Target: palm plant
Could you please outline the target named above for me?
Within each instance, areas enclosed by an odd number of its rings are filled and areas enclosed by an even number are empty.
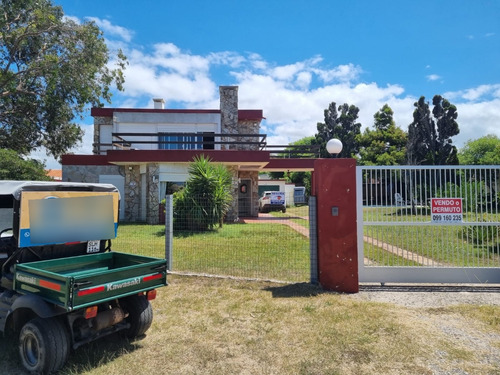
[[[211,163],[211,160],[203,155],[194,158],[193,162],[188,168],[189,178],[184,189],[174,195],[174,224],[177,229],[198,230],[212,230],[218,224],[222,226],[223,219],[231,206],[232,197],[230,189],[232,181],[232,177],[229,171],[224,165]]]

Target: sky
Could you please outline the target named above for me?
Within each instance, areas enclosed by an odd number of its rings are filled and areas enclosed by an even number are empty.
[[[324,111],[331,102],[353,104],[360,108],[359,120],[363,129],[373,127],[373,115],[386,103],[393,109],[396,125],[406,131],[413,118],[414,103],[423,95],[432,105],[432,96],[439,94],[457,106],[460,134],[452,139],[460,149],[467,141],[491,134],[500,135],[500,1],[496,0],[341,0],[240,0],[155,0],[53,0],[54,4],[62,6],[66,16],[78,22],[94,21],[101,29],[113,59],[120,47],[128,59],[123,93],[115,90],[111,103],[105,103],[106,107],[153,108],[153,98],[164,98],[166,108],[219,109],[219,85],[238,85],[239,109],[262,109],[266,119],[262,122],[260,133],[267,134],[268,144],[286,144],[317,133],[317,122],[324,122]],[[80,154],[92,154],[92,119],[89,109],[82,120],[77,119],[85,132],[83,143],[71,151]],[[60,165],[41,151],[32,156],[44,160],[49,168],[58,169]]]

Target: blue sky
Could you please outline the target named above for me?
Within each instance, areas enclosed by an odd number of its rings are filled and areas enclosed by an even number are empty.
[[[442,95],[458,107],[460,134],[453,139],[459,148],[468,140],[491,134],[500,135],[500,1],[492,0],[354,1],[236,0],[208,1],[54,0],[55,4],[62,6],[66,15],[80,22],[92,20],[101,27],[111,52],[121,48],[129,59],[124,93],[116,92],[109,107],[128,107],[145,108],[153,106],[152,97],[163,97],[166,101],[166,108],[219,108],[218,85],[239,85],[240,109],[262,109],[266,118],[262,125],[261,133],[266,133],[270,144],[285,144],[315,133],[317,122],[323,121],[323,112],[330,102],[356,104],[360,109],[359,120],[364,128],[373,126],[373,114],[387,102],[394,111],[397,125],[406,130],[412,120],[413,104],[423,94],[429,102],[436,93]],[[91,153],[92,119],[89,114],[81,123],[86,132],[83,144],[75,149],[74,153]],[[58,168],[57,163],[42,155],[50,168]]]

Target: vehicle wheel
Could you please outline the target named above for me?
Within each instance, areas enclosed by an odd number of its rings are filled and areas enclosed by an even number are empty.
[[[286,213],[286,208],[283,208],[282,211],[282,213]]]
[[[23,365],[29,372],[40,374],[46,374],[58,371],[65,364],[69,354],[69,335],[65,326],[61,320],[56,318],[49,318],[45,319],[39,318],[35,318],[24,325],[19,334],[19,348],[20,358]]]
[[[150,303],[145,296],[133,295],[122,300],[123,304],[122,306],[129,314],[127,320],[130,324],[130,328],[126,332],[127,337],[134,338],[143,335],[151,326],[153,319],[153,311]]]

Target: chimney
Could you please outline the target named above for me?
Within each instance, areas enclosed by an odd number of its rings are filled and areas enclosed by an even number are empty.
[[[238,134],[238,86],[219,86],[220,99],[221,121],[221,132],[227,134]]]
[[[160,98],[155,98],[153,99],[154,105],[154,109],[164,109],[164,103],[165,103],[164,99]]]

